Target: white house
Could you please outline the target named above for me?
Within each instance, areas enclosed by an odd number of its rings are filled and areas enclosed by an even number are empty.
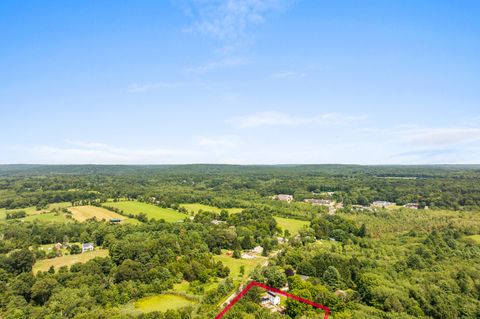
[[[251,251],[252,251],[252,253],[258,254],[262,254],[263,252],[263,247],[259,246],[254,247]]]
[[[274,306],[278,306],[280,303],[280,297],[276,294],[270,291],[267,292],[267,297],[270,303],[274,305]]]
[[[281,299],[280,301],[280,297],[276,294],[270,291],[269,290],[264,298],[262,298],[262,304],[270,304],[274,306],[276,306],[280,305]]]
[[[379,207],[383,207],[383,208],[394,205],[396,204],[391,202],[385,201],[374,201],[372,204],[372,206]]]
[[[284,194],[280,194],[276,196],[276,198],[277,200],[290,202],[294,199],[292,195]]]
[[[94,249],[94,244],[92,243],[83,243],[82,246],[82,253],[86,252],[87,251],[93,251]]]

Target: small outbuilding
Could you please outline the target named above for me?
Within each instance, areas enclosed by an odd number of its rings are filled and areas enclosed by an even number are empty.
[[[94,244],[92,243],[83,243],[82,246],[82,253],[86,252],[87,251],[93,251],[94,249]]]

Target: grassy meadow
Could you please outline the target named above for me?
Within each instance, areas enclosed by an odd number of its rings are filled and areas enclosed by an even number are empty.
[[[104,249],[96,249],[96,250],[74,255],[67,255],[50,259],[46,259],[40,260],[35,263],[33,267],[33,273],[35,274],[39,271],[47,271],[52,266],[57,269],[63,266],[71,266],[76,263],[84,263],[96,257],[104,257],[108,256],[108,250]]]
[[[138,300],[135,304],[135,308],[139,310],[144,313],[147,313],[157,311],[161,311],[174,310],[189,306],[193,306],[197,303],[193,300],[182,296],[171,294],[161,294],[142,298]]]
[[[36,214],[30,215],[20,220],[27,222],[32,221],[44,222],[59,223],[72,222],[72,219],[67,218],[65,214],[63,213],[43,213],[39,214]]]
[[[197,213],[201,210],[203,211],[207,211],[216,213],[220,213],[222,210],[226,210],[228,213],[233,214],[240,212],[244,209],[240,208],[226,208],[224,209],[213,206],[196,203],[191,203],[193,204],[182,204],[178,206],[185,208],[188,212],[196,214]]]
[[[14,212],[23,211],[28,215],[24,218],[19,220],[25,221],[29,221],[52,222],[64,222],[68,221],[67,218],[61,214],[48,213],[56,208],[65,208],[70,206],[71,204],[67,202],[62,202],[60,203],[55,203],[48,205],[46,209],[37,210],[35,206],[28,207],[15,209],[0,209],[0,221],[6,220],[6,214]]]
[[[278,226],[283,230],[287,230],[293,235],[297,235],[300,229],[301,230],[304,226],[308,226],[310,224],[308,221],[304,221],[290,218],[276,217],[274,217],[277,222]]]
[[[235,281],[241,281],[247,278],[250,273],[256,268],[254,267],[260,266],[267,262],[268,258],[259,256],[253,259],[237,259],[232,257],[225,254],[225,251],[222,251],[222,255],[216,255],[213,257],[215,261],[220,261],[226,266],[230,267],[230,277]],[[243,276],[240,276],[240,270],[241,266],[244,266],[245,272]]]
[[[154,219],[158,220],[163,219],[167,222],[176,222],[181,221],[188,216],[171,209],[164,208],[149,204],[136,201],[121,201],[119,202],[109,202],[103,205],[110,207],[117,208],[123,211],[124,213],[129,214],[137,215],[143,212],[146,214],[148,219]]]

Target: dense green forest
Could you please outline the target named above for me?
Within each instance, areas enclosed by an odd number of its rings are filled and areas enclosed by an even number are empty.
[[[431,318],[435,319],[480,318],[480,166],[343,166],[339,165],[267,166],[191,165],[185,166],[68,166],[0,165],[0,318],[158,318],[162,319],[213,318],[225,306],[225,302],[250,280],[256,280],[276,288],[288,287],[289,292],[329,307],[332,319],[367,318],[390,319]],[[319,318],[320,313],[309,306],[290,299],[282,301],[283,314],[272,312],[259,302],[264,292],[255,288],[230,310],[225,318],[264,319],[273,318],[308,319]],[[182,307],[148,310],[139,306],[162,297],[183,300]],[[127,211],[111,203],[128,203],[151,207],[152,211]],[[303,202],[307,198],[326,199],[336,203],[335,209]],[[274,196],[280,194],[293,194],[293,202],[278,201]],[[395,203],[394,207],[370,207],[376,200]],[[162,214],[175,214],[183,219],[168,223]],[[96,251],[84,253],[82,243],[92,243]],[[79,219],[78,213],[92,213],[93,218]],[[406,203],[416,203],[420,209],[403,208]],[[190,211],[183,205],[198,205],[198,211]],[[252,254],[260,246],[262,251]]]

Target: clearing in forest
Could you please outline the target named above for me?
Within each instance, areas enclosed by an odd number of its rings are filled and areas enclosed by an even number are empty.
[[[242,281],[248,278],[250,273],[256,268],[254,267],[260,266],[264,264],[268,261],[268,258],[260,256],[252,259],[241,259],[243,258],[237,259],[232,257],[226,254],[225,251],[222,251],[222,255],[216,255],[213,257],[216,262],[221,261],[224,266],[228,266],[230,268],[230,272],[229,276],[235,281]],[[240,270],[242,265],[244,268],[244,273],[242,276]]]
[[[119,219],[124,220],[128,218],[113,212],[101,207],[91,206],[75,206],[68,209],[72,214],[73,218],[81,222],[94,217],[98,220],[104,220],[108,221],[111,219]]]
[[[108,256],[108,250],[104,249],[98,249],[96,250],[87,252],[79,254],[71,255],[67,255],[50,259],[46,259],[40,260],[35,263],[33,267],[33,273],[35,274],[39,271],[48,271],[51,266],[57,269],[63,266],[71,266],[76,263],[84,263],[96,257],[104,257]]]
[[[181,221],[187,217],[187,214],[180,213],[174,210],[136,201],[122,201],[118,202],[108,202],[103,205],[106,206],[121,209],[125,214],[130,214],[137,215],[141,213],[145,213],[148,219],[154,219],[158,220],[162,219],[168,222],[176,222]]]
[[[68,219],[66,214],[62,213],[40,213],[42,214],[37,214],[29,215],[24,218],[21,219],[22,221],[29,222],[35,221],[42,222],[63,223],[72,221],[72,219]]]
[[[278,226],[283,230],[287,230],[289,231],[291,235],[297,235],[300,229],[301,230],[304,226],[308,226],[310,222],[290,218],[278,217],[276,216],[274,217],[277,222]]]
[[[62,202],[60,203],[55,203],[49,204],[47,208],[43,209],[37,210],[35,206],[25,207],[26,208],[6,209],[0,209],[0,220],[6,220],[6,214],[21,211],[23,211],[26,213],[27,217],[26,217],[21,220],[28,221],[38,220],[41,221],[65,222],[65,217],[58,214],[48,213],[52,210],[56,208],[65,208],[70,206],[71,204],[67,202]],[[39,217],[34,217],[38,215],[46,215]]]
[[[143,298],[139,300],[135,303],[135,308],[140,310],[141,312],[146,313],[157,311],[161,311],[174,310],[182,308],[196,304],[194,300],[183,296],[170,294],[161,294]]]
[[[188,211],[195,214],[199,212],[200,210],[205,211],[217,213],[219,213],[223,210],[225,210],[230,214],[234,214],[242,211],[244,209],[242,208],[224,208],[224,209],[213,206],[201,204],[199,203],[192,203],[190,204],[182,204],[179,206],[184,208]]]

